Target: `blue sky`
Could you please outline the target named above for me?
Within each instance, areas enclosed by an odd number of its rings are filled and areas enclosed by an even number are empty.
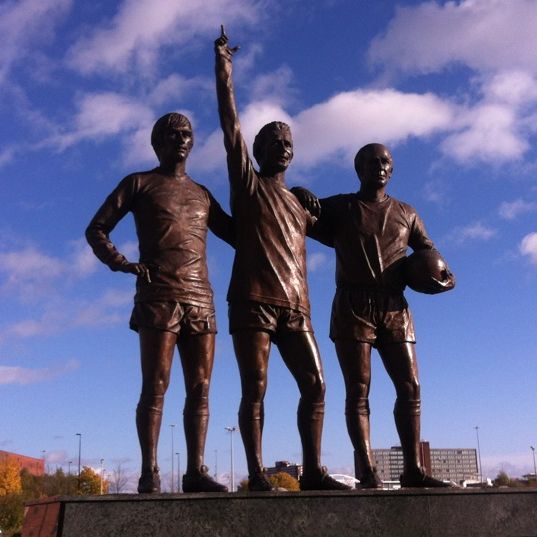
[[[223,22],[232,43],[242,46],[235,60],[235,79],[243,131],[249,142],[264,123],[277,119],[290,123],[295,140],[295,159],[287,174],[288,185],[305,185],[321,196],[358,190],[352,162],[356,150],[367,142],[379,141],[391,147],[396,165],[389,192],[417,208],[431,236],[457,276],[457,288],[450,293],[431,297],[407,291],[416,322],[423,403],[422,437],[434,447],[475,447],[478,425],[485,473],[493,478],[500,468],[516,476],[533,470],[530,446],[537,443],[536,382],[537,172],[537,1],[468,0],[456,2],[317,0],[206,0],[202,2],[154,0],[78,2],[71,0],[5,0],[0,3],[0,73],[1,101],[0,188],[3,208],[0,217],[0,448],[39,457],[44,449],[50,469],[77,459],[77,433],[82,433],[82,462],[97,467],[102,457],[109,471],[120,462],[134,475],[140,464],[133,417],[140,387],[137,335],[128,329],[134,282],[130,276],[111,272],[94,258],[83,238],[84,229],[98,206],[124,175],[156,165],[148,139],[153,122],[164,113],[177,110],[192,118],[196,142],[187,166],[191,176],[208,187],[227,210],[229,198],[223,144],[216,111],[212,46]],[[328,393],[322,461],[333,471],[352,471],[352,449],[343,423],[344,388],[333,347],[327,336],[334,285],[334,258],[332,250],[309,241],[308,258],[313,321],[324,362]],[[228,246],[211,236],[208,257],[220,328],[211,394],[211,419],[206,452],[208,465],[225,479],[229,468],[229,435],[223,428],[235,424],[240,393],[238,373],[228,332],[225,298],[233,254]],[[270,362],[264,454],[267,466],[280,459],[300,461],[300,444],[294,420],[298,391],[274,348]],[[394,392],[375,353],[371,399],[373,447],[388,447],[398,443],[392,417]],[[185,446],[180,424],[184,394],[180,365],[176,362],[167,398],[160,447],[160,462],[164,475],[171,469],[171,423],[175,427],[175,448],[184,458]],[[114,231],[112,239],[129,258],[138,254],[130,215]],[[239,435],[235,436],[237,478],[246,472]]]

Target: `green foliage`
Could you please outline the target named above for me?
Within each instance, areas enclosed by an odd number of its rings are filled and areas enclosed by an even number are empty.
[[[21,494],[8,494],[0,497],[0,528],[2,528],[3,534],[8,537],[21,530],[24,516],[24,501]]]
[[[279,472],[269,477],[269,481],[270,481],[274,488],[282,488],[288,491],[300,491],[299,481],[286,472]]]
[[[248,479],[242,479],[237,487],[237,491],[240,492],[246,492],[249,490],[248,487]]]
[[[493,482],[495,487],[506,486],[510,486],[511,480],[507,473],[504,471],[500,471],[497,476],[494,480]]]

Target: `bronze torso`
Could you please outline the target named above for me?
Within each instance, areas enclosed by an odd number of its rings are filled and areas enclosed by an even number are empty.
[[[227,217],[209,191],[186,176],[178,178],[160,173],[158,168],[147,172],[137,173],[127,176],[110,195],[98,211],[89,226],[87,233],[88,239],[96,255],[114,271],[126,260],[110,241],[108,235],[122,217],[129,211],[133,213],[139,244],[140,262],[150,266],[151,284],[141,277],[137,279],[136,301],[174,301],[200,305],[212,305],[213,294],[208,278],[206,259],[206,242],[208,226],[219,236],[226,236]]]
[[[321,216],[310,235],[335,248],[336,252],[336,283],[338,287],[366,288],[397,292],[401,292],[404,288],[399,262],[405,257],[409,245],[413,250],[428,249],[435,247],[426,232],[423,222],[411,206],[387,195],[383,201],[366,201],[361,199],[358,193],[336,195],[321,200]]]

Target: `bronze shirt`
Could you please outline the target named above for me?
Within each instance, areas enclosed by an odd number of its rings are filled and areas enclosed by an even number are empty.
[[[141,278],[137,279],[136,301],[175,301],[198,305],[212,305],[213,292],[209,282],[206,258],[207,228],[224,240],[232,244],[232,220],[223,210],[207,189],[191,180],[188,176],[178,178],[161,173],[158,168],[150,171],[132,174],[123,179],[97,212],[86,231],[86,237],[96,256],[114,271],[127,261],[110,240],[109,235],[116,225],[129,211],[133,213],[139,244],[140,262],[150,266],[151,284]]]

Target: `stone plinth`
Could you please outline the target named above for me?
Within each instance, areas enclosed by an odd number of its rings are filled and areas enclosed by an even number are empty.
[[[327,492],[146,495],[113,495],[93,497],[59,497],[28,505],[23,533],[23,537],[240,537],[290,536],[327,537],[537,537],[537,489],[409,490],[394,491],[369,491]]]

